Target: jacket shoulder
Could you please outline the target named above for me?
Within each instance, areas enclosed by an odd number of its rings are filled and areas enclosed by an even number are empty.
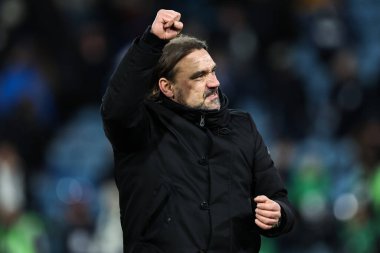
[[[240,110],[234,109],[229,109],[230,114],[231,116],[231,120],[235,122],[235,121],[244,126],[248,130],[252,132],[256,129],[255,125],[251,116],[248,112]]]

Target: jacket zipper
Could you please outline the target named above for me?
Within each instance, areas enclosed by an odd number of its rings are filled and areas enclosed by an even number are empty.
[[[202,127],[206,126],[205,125],[205,115],[203,114],[202,113],[199,125]]]

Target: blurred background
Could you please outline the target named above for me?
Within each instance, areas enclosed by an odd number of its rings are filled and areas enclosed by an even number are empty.
[[[109,77],[121,56],[133,39],[142,33],[153,20],[158,8],[173,9],[181,12],[185,27],[183,32],[208,40],[211,54],[218,65],[217,73],[223,90],[230,98],[231,106],[250,112],[255,120],[288,187],[289,196],[297,211],[298,221],[293,233],[277,239],[263,239],[262,253],[331,253],[380,253],[380,0],[249,0],[245,1],[195,0],[0,0],[0,253],[122,253],[122,244],[117,193],[113,181],[111,148],[103,133],[99,107]]]

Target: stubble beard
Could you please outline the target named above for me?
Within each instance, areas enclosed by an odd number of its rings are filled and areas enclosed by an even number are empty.
[[[206,104],[206,98],[213,94],[218,91],[214,90],[208,90],[208,91],[204,93],[202,102],[198,105],[192,106],[185,102],[184,96],[181,90],[177,93],[176,99],[178,103],[188,107],[190,108],[204,110],[219,110],[221,105],[219,96],[210,101]]]
[[[206,105],[205,102],[206,102],[205,99],[203,101],[199,109],[208,110],[219,110],[220,108],[220,101],[219,97],[217,97],[215,98],[208,103],[210,104]]]
[[[203,101],[200,107],[200,109],[207,110],[219,110],[221,105],[220,102],[219,94],[218,93],[218,89],[216,88],[214,89],[210,89],[205,92],[203,96]],[[212,96],[210,95],[215,95],[216,93],[217,97],[211,100],[208,105],[205,104],[206,102],[207,97]]]

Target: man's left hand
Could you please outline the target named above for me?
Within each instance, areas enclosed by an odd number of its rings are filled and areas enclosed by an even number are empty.
[[[256,202],[257,206],[255,210],[255,221],[256,225],[262,229],[267,230],[277,227],[279,224],[281,216],[281,206],[276,202],[270,199],[264,195],[260,195],[254,198],[255,203]]]

